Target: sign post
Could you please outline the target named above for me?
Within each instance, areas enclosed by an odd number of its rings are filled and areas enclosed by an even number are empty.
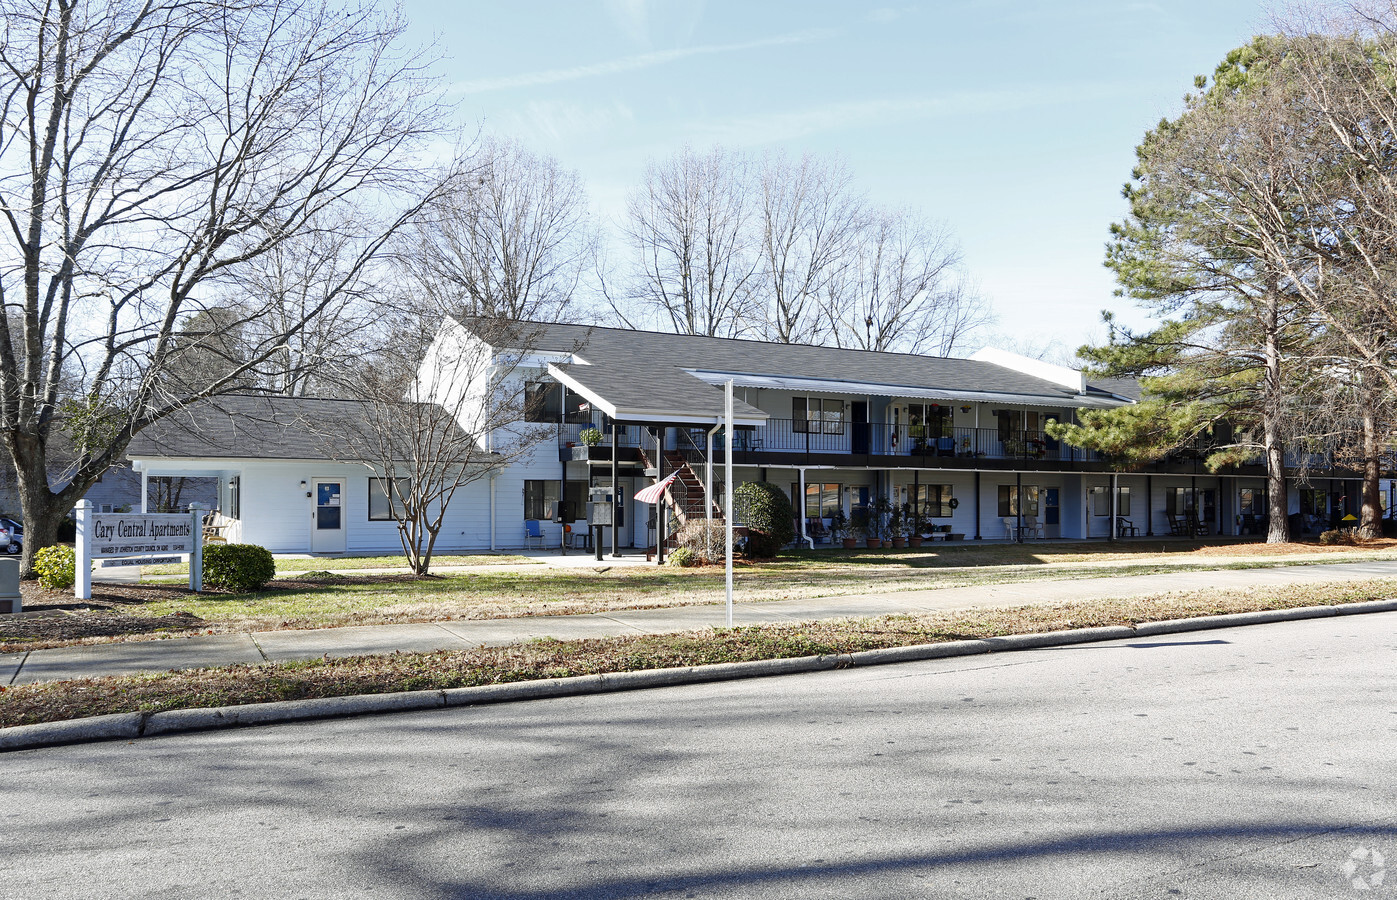
[[[91,599],[91,563],[96,559],[145,557],[157,554],[188,554],[190,562],[189,588],[196,593],[202,591],[202,510],[199,504],[192,504],[189,513],[165,514],[121,513],[94,513],[90,501],[80,499],[75,508],[76,533],[74,590],[76,599]]]

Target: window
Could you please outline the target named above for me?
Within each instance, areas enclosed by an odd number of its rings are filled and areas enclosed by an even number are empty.
[[[918,486],[917,497],[918,506],[921,516],[931,518],[944,518],[953,517],[954,511],[949,505],[953,496],[952,485],[922,484]]]
[[[402,477],[392,479],[392,487],[393,497],[389,498],[389,479],[373,477],[368,479],[368,521],[387,521],[400,520],[405,516],[403,499],[409,491],[409,479]]]
[[[806,483],[805,516],[809,518],[833,517],[840,509],[840,494],[841,484]],[[799,496],[799,482],[791,485],[791,497]]]
[[[1305,514],[1325,518],[1329,516],[1329,499],[1328,492],[1324,490],[1307,490],[1301,490],[1301,512]]]
[[[1039,512],[1039,486],[1026,485],[1022,487],[1022,510],[1020,510],[1020,499],[1019,487],[1015,485],[1000,485],[998,489],[998,516],[1003,517],[1015,517],[1020,514],[1037,516]]]
[[[564,389],[563,395],[564,399],[564,420],[566,424],[577,424],[590,425],[592,421],[592,413],[590,403],[574,392]]]
[[[551,520],[553,505],[560,499],[558,495],[560,483],[555,479],[548,480],[525,480],[524,485],[524,519]],[[587,481],[566,481],[566,493],[563,499],[573,504],[573,516],[578,519],[585,518],[586,513]]]
[[[592,415],[590,404],[577,393],[566,390],[564,386],[556,382],[539,380],[525,383],[525,422],[537,423],[592,424]]]
[[[1241,515],[1262,516],[1266,514],[1267,496],[1265,489],[1243,488],[1239,492],[1239,511]]]
[[[1110,508],[1108,486],[1098,485],[1090,489],[1093,513],[1097,516],[1110,516]],[[1117,516],[1130,516],[1130,496],[1131,488],[1127,486],[1117,486]]]
[[[561,419],[562,401],[562,386],[556,382],[544,381],[532,381],[525,384],[525,421],[533,423],[559,423]]]
[[[811,397],[793,397],[792,402],[793,431],[798,433],[844,434],[844,402],[838,399]]]
[[[1166,503],[1166,514],[1180,516],[1194,510],[1194,494],[1190,488],[1177,487],[1166,489],[1165,495]]]
[[[547,520],[551,518],[552,504],[558,500],[558,494],[560,483],[556,480],[525,480],[524,485],[524,519]]]
[[[1000,409],[991,411],[997,416],[999,437],[1000,441],[1023,439],[1027,433],[1028,438],[1038,438],[1049,417],[1036,411],[1025,411]]]
[[[908,436],[913,439],[932,439],[952,436],[952,407],[935,404],[914,404],[908,404]]]

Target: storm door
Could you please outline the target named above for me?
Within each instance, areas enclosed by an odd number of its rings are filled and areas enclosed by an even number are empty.
[[[312,532],[311,551],[315,553],[342,553],[346,551],[345,504],[345,482],[341,479],[313,479],[312,484]]]

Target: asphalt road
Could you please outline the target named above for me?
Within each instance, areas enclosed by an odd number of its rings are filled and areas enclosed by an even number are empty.
[[[1383,896],[1387,858],[1397,870],[1397,614],[1382,614],[743,682],[30,751],[0,756],[0,896],[7,897],[685,897],[1277,898]]]

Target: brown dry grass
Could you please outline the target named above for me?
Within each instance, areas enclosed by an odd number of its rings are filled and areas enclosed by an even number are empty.
[[[768,625],[677,634],[570,641],[538,641],[498,648],[480,648],[468,651],[326,659],[302,663],[195,670],[143,676],[99,678],[0,688],[0,727],[123,712],[212,707],[274,701],[481,685],[588,674],[839,653],[964,639],[1143,622],[1248,611],[1346,603],[1397,597],[1397,580],[1381,579],[1340,585],[1306,584],[1280,588],[1174,593],[1151,597],[868,619]]]

